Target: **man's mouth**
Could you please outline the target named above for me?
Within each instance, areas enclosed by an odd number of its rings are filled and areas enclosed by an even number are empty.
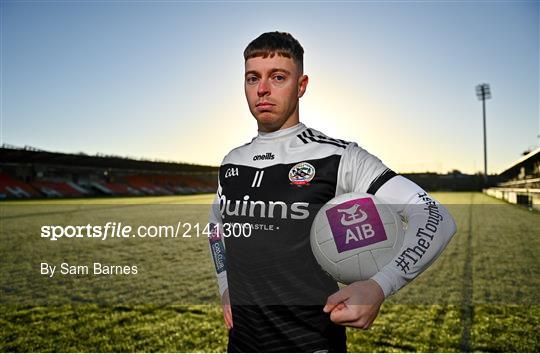
[[[256,107],[263,108],[267,108],[275,105],[269,102],[263,101],[265,102],[261,102],[257,103]]]

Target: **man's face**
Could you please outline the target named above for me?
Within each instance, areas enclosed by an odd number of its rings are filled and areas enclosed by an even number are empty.
[[[250,111],[258,122],[259,131],[270,132],[287,128],[299,122],[298,105],[299,98],[304,94],[308,80],[307,76],[302,74],[293,59],[276,55],[267,58],[257,57],[248,59],[245,63],[245,92]]]

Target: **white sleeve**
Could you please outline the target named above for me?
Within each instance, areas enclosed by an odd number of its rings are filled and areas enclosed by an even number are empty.
[[[210,250],[215,268],[219,290],[220,296],[228,289],[226,266],[226,257],[225,246],[221,234],[222,226],[222,222],[220,210],[220,204],[221,186],[218,180],[218,189],[210,210],[209,221],[211,233],[209,241]]]
[[[418,185],[402,176],[398,175],[390,179],[379,188],[375,195],[385,202],[407,222],[407,227],[404,237],[404,244],[395,258],[372,277],[381,287],[386,297],[394,293],[416,277],[430,266],[443,251],[456,231],[456,225],[453,218],[444,206],[430,196]]]
[[[350,192],[368,192],[369,188],[377,178],[385,173],[388,169],[378,158],[360,147],[355,143],[350,143],[343,154],[339,165],[336,190],[336,195],[339,195]]]

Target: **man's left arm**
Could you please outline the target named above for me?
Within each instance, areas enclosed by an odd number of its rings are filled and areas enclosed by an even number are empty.
[[[406,221],[407,225],[403,245],[396,257],[369,280],[356,282],[345,287],[329,297],[323,310],[330,313],[331,320],[338,324],[365,329],[369,328],[375,319],[385,298],[396,292],[430,266],[442,252],[456,231],[456,226],[454,220],[446,208],[413,182],[386,169],[367,186],[357,185],[350,189],[363,190],[373,194],[386,203]],[[352,156],[371,159],[370,166],[381,162],[363,150],[361,155],[357,152]]]

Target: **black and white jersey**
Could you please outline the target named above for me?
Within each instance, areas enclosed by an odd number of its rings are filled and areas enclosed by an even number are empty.
[[[215,256],[221,294],[228,287],[233,310],[233,326],[229,346],[230,350],[263,351],[290,351],[345,350],[344,327],[333,325],[322,309],[328,296],[338,290],[336,282],[322,271],[312,255],[309,239],[310,226],[318,209],[336,195],[352,191],[367,191],[374,182],[393,175],[378,159],[353,143],[331,138],[302,124],[290,128],[270,133],[261,133],[248,144],[232,150],[225,158],[220,168],[218,194],[210,222],[226,224],[251,224],[251,235],[247,237],[224,237],[226,260],[224,264]],[[214,241],[213,251],[219,247]]]
[[[229,334],[229,351],[272,352],[286,351],[299,352],[327,350],[332,351],[346,351],[344,327],[333,324],[322,309],[328,297],[338,290],[337,283],[320,268],[312,254],[309,235],[312,222],[320,207],[338,194],[357,191],[375,194],[391,179],[400,178],[378,159],[354,143],[331,138],[302,124],[270,133],[260,133],[251,142],[233,150],[225,157],[220,168],[218,190],[210,217],[210,223],[223,225],[223,234],[227,231],[224,225],[249,225],[249,235],[221,237],[218,232],[210,241],[221,295],[228,288],[231,301],[234,327]],[[407,275],[401,276],[393,269],[383,269],[386,274],[379,274],[374,279],[379,282],[386,295],[396,291],[407,281]],[[430,260],[437,255],[424,257]]]

